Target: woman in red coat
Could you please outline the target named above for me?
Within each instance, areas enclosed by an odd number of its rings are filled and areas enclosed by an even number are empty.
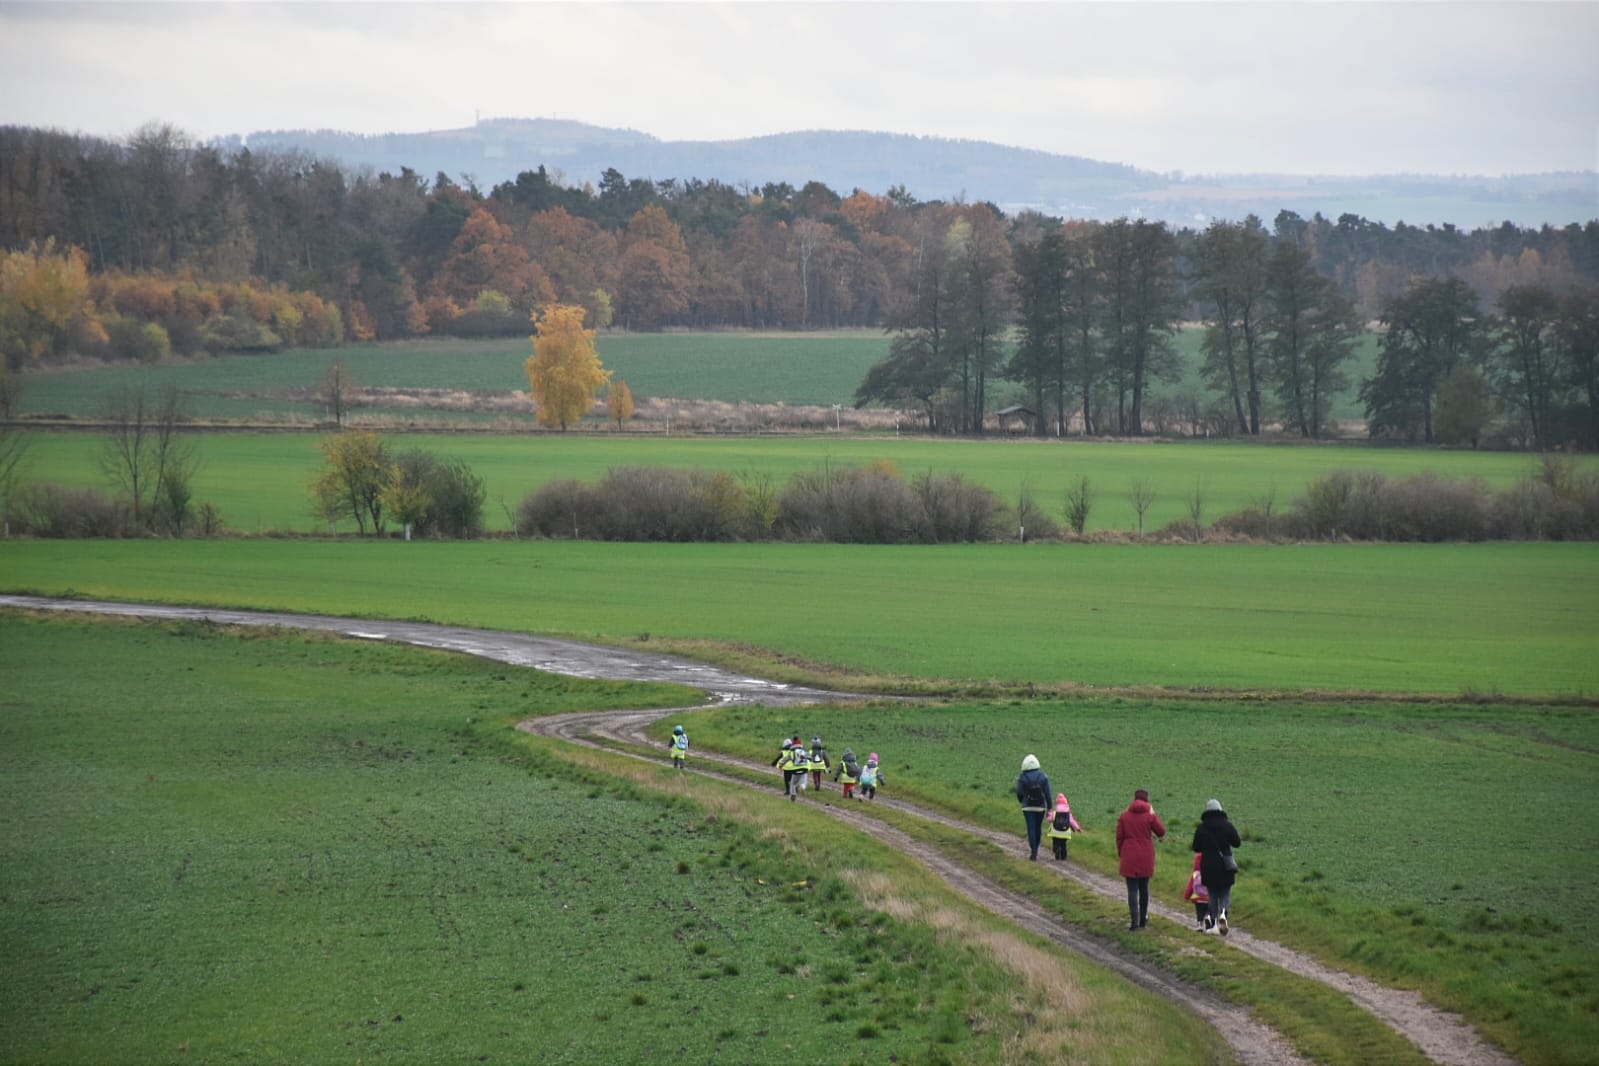
[[[1149,803],[1147,790],[1138,789],[1130,806],[1121,815],[1116,826],[1116,844],[1119,857],[1120,872],[1126,881],[1131,931],[1146,926],[1149,896],[1149,882],[1155,870],[1156,858],[1154,839],[1164,839],[1166,828]]]

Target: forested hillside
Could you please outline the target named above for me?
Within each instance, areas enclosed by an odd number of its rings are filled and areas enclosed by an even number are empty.
[[[607,169],[597,187],[562,185],[543,166],[487,190],[403,168],[373,174],[302,154],[196,144],[172,128],[152,124],[122,143],[16,126],[0,129],[0,245],[7,257],[0,297],[0,340],[13,367],[78,354],[131,358],[357,339],[525,333],[532,312],[556,303],[584,307],[589,326],[633,329],[881,327],[895,332],[894,353],[862,384],[859,399],[921,410],[931,430],[982,433],[996,378],[1026,385],[1037,430],[1141,434],[1147,388],[1176,374],[1170,337],[1179,322],[1203,319],[1214,410],[1195,413],[1220,432],[1258,433],[1273,423],[1311,438],[1324,435],[1332,396],[1359,387],[1376,432],[1437,440],[1440,403],[1451,438],[1475,442],[1496,417],[1510,439],[1540,446],[1599,438],[1591,319],[1599,273],[1599,221],[1538,229],[1387,226],[1353,215],[1304,218],[1290,211],[1194,231],[1146,220],[1068,221],[1029,211],[1006,215],[973,189],[973,202],[921,202],[901,188],[835,190],[818,181],[742,188],[685,175],[629,176]],[[1387,325],[1381,370],[1370,382],[1349,381],[1343,368],[1360,327],[1375,319]],[[1452,281],[1441,297],[1426,280]]]

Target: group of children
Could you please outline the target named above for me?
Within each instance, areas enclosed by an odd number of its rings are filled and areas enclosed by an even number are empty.
[[[771,765],[782,770],[784,777],[783,791],[792,802],[808,785],[817,790],[822,789],[824,773],[842,784],[843,797],[864,800],[874,800],[878,787],[885,783],[877,753],[871,753],[863,766],[852,749],[846,749],[836,767],[831,763],[821,737],[813,737],[809,749],[797,734],[784,740]]]
[[[870,753],[865,764],[861,765],[853,749],[846,749],[836,768],[831,762],[820,737],[814,737],[808,749],[799,734],[785,740],[772,764],[783,772],[785,794],[793,801],[808,785],[819,791],[823,786],[823,776],[830,772],[834,780],[842,784],[844,799],[874,800],[879,787],[885,783],[877,752]],[[690,745],[684,726],[675,725],[668,746],[674,769],[684,770]]]

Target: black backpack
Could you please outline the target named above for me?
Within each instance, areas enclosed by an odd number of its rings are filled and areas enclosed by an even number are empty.
[[[1048,807],[1048,799],[1046,791],[1043,785],[1036,779],[1028,783],[1025,796],[1025,805],[1031,807]]]

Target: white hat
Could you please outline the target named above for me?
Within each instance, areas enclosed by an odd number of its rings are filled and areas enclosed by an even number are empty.
[[[1023,771],[1039,769],[1040,764],[1036,756],[1032,754],[1028,754],[1023,759],[1021,765]]]
[[[1212,798],[1207,801],[1205,809],[1207,812],[1212,811],[1222,812],[1223,808],[1218,799]]]

